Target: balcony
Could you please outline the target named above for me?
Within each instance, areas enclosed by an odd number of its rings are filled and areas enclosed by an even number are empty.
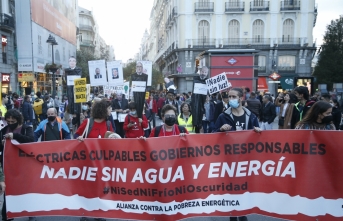
[[[14,18],[11,16],[4,13],[1,13],[0,16],[1,16],[0,19],[0,25],[2,29],[11,30],[11,31],[15,29],[15,25]]]
[[[195,5],[195,13],[213,13],[214,11],[214,2],[198,2],[194,3]]]
[[[269,11],[269,1],[252,1],[254,2],[250,2],[250,12],[258,12]]]
[[[94,26],[88,25],[81,25],[81,23],[79,27],[80,29],[81,30],[82,30],[94,32],[93,27]]]
[[[245,6],[245,2],[225,2],[225,13],[235,13],[240,12],[244,13]]]
[[[237,46],[243,46],[246,48],[248,48],[252,46],[253,45],[262,45],[268,47],[270,46],[271,39],[269,38],[231,38],[227,39],[224,39],[224,46],[228,48],[243,48],[241,47],[234,47]]]
[[[266,70],[266,66],[265,65],[263,66],[258,66],[258,71],[261,72],[265,72]]]
[[[283,48],[297,47],[298,45],[300,48],[300,38],[284,37],[279,39],[278,40],[278,47]]]
[[[95,44],[94,46],[93,41],[89,40],[84,40],[80,42],[80,46],[91,47],[95,47]]]
[[[287,72],[291,72],[295,71],[295,66],[280,66],[279,64],[278,69],[280,71]]]
[[[177,6],[175,6],[172,10],[172,11],[171,15],[172,13],[172,17],[176,17],[178,15]]]
[[[300,1],[289,0],[287,1],[281,1],[281,4],[280,11],[295,11],[300,10]]]
[[[201,39],[194,39],[192,40],[193,46],[193,48],[215,48],[215,39],[208,39],[205,38]]]

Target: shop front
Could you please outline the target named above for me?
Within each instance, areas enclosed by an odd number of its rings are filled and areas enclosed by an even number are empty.
[[[2,93],[6,93],[7,94],[9,92],[10,88],[9,89],[10,81],[10,74],[6,73],[2,73],[1,76],[1,91]]]

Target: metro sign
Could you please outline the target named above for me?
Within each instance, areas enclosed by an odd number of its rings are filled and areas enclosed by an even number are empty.
[[[273,73],[270,75],[269,74],[269,78],[270,78],[275,81],[279,79],[280,77],[281,79],[281,76],[275,72]]]
[[[227,61],[227,62],[232,65],[233,65],[238,62],[237,61],[237,60],[233,58],[232,58]]]

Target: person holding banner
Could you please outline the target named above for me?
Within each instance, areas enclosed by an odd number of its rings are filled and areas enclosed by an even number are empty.
[[[137,115],[140,118],[142,118],[145,100],[145,95],[148,78],[148,75],[143,73],[143,66],[141,62],[137,62],[136,67],[136,73],[132,74],[131,77],[131,83],[133,94],[133,98],[136,105]],[[139,84],[140,88],[136,87],[135,88],[132,86],[137,84]]]
[[[125,134],[124,131],[123,127],[124,125],[124,121],[125,117],[129,111],[128,105],[128,101],[129,100],[125,99],[125,95],[119,92],[116,97],[117,97],[116,99],[112,100],[112,108],[117,114],[117,119],[114,120],[115,123],[116,133],[119,134],[123,139]]]
[[[295,129],[317,130],[336,130],[336,128],[333,122],[332,110],[332,106],[330,103],[323,101],[318,101],[312,106],[302,120],[297,123]]]
[[[257,132],[263,131],[259,127],[259,123],[257,118],[255,114],[254,114],[248,109],[242,106],[243,94],[243,90],[240,88],[232,88],[229,92],[228,99],[229,97],[229,105],[230,107],[221,114],[219,116],[215,124],[214,129],[215,132],[231,131],[252,130],[252,129]]]
[[[177,115],[176,109],[173,105],[169,104],[165,104],[167,105],[164,105],[161,111],[162,119],[164,124],[160,126],[153,128],[151,132],[150,137],[156,137],[171,136],[175,135],[184,136],[189,133],[185,127],[177,125],[176,123],[176,119]]]

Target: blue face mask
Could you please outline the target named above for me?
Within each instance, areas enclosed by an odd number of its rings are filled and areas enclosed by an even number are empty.
[[[136,115],[137,111],[130,111],[130,115]]]
[[[229,101],[229,103],[230,107],[235,108],[235,109],[239,107],[239,104],[238,99],[233,99]]]

